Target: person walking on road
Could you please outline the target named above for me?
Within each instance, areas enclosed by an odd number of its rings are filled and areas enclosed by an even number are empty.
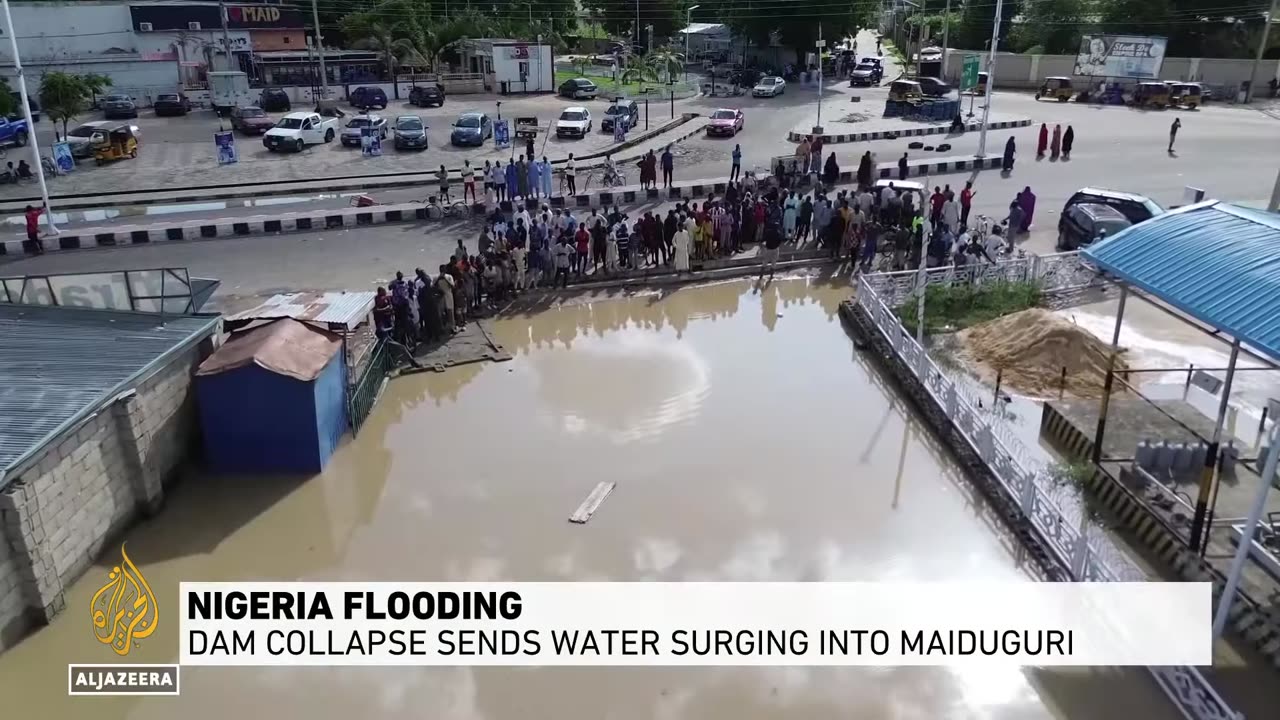
[[[1026,186],[1023,192],[1019,194],[1018,199],[1019,204],[1024,214],[1022,226],[1018,230],[1024,233],[1029,232],[1033,219],[1036,202],[1036,197],[1029,186]]]
[[[967,181],[965,186],[960,195],[961,216],[960,221],[962,227],[967,227],[969,215],[970,215],[972,200],[976,192],[972,189],[973,185],[972,181]]]
[[[564,172],[564,176],[567,184],[568,191],[570,195],[576,195],[576,166],[573,153],[569,153]]]
[[[1011,172],[1014,166],[1014,160],[1016,153],[1016,143],[1014,138],[1010,136],[1006,143],[1003,154],[1002,161],[1002,170],[1007,173]]]
[[[900,181],[904,181],[907,179],[909,170],[908,163],[908,153],[904,152],[898,163],[898,175]]]
[[[1061,127],[1059,123],[1054,128],[1050,145],[1051,156],[1051,160],[1056,160],[1059,158],[1061,149]]]
[[[839,178],[839,170],[834,151],[827,158],[823,172],[823,180],[824,184],[830,187],[834,187]]]
[[[1041,127],[1039,131],[1037,146],[1037,160],[1041,159],[1045,156],[1048,143],[1048,133],[1047,124],[1042,123]]]
[[[1168,153],[1172,154],[1174,151],[1174,145],[1176,138],[1176,136],[1181,126],[1180,118],[1175,118],[1174,122],[1171,124],[1169,136]]]
[[[663,174],[663,184],[664,188],[668,188],[672,186],[674,157],[671,151],[671,145],[667,145],[661,157],[661,162]]]
[[[860,160],[857,179],[859,188],[864,190],[871,187],[872,183],[873,167],[873,162],[871,156],[870,151],[866,151]]]
[[[1062,156],[1064,160],[1069,160],[1071,151],[1074,141],[1074,132],[1073,128],[1070,124],[1063,135],[1062,144]]]
[[[41,208],[36,208],[30,205],[26,205],[24,213],[26,230],[30,252],[38,255],[44,253],[44,249],[39,237],[39,219],[41,215],[47,211],[47,206],[42,204]]]
[[[729,178],[730,182],[736,181],[740,175],[741,171],[741,165],[742,153],[740,144],[735,144],[735,148],[732,152],[732,161],[731,170]]]

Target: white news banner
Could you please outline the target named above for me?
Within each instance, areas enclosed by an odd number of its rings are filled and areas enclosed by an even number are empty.
[[[180,664],[210,666],[887,666],[964,665],[981,663],[1065,666],[1211,665],[1211,587],[1206,583],[312,583],[185,583],[181,584]]]

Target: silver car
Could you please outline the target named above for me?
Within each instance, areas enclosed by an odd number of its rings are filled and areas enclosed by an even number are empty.
[[[362,114],[351,119],[341,133],[341,143],[345,146],[360,146],[365,128],[372,128],[372,133],[384,141],[387,137],[388,129],[386,119],[379,115],[373,114]]]

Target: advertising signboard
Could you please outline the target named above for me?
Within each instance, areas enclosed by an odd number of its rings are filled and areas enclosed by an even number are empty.
[[[1079,76],[1119,78],[1158,79],[1162,68],[1167,39],[1162,37],[1107,35],[1084,35],[1082,40],[1075,64],[1073,74]]]
[[[500,148],[506,148],[511,146],[510,127],[507,120],[497,120],[494,124],[494,139],[495,147]]]
[[[52,149],[53,158],[59,174],[63,174],[68,173],[74,170],[75,166],[74,158],[69,143],[65,142],[58,142],[53,144]]]
[[[238,156],[232,131],[220,131],[214,133],[214,137],[218,161],[219,165],[235,164],[238,160]]]

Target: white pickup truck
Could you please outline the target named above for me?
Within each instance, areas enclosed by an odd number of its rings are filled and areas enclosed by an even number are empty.
[[[266,132],[263,138],[263,144],[269,151],[286,150],[302,151],[306,145],[332,142],[338,133],[339,119],[334,117],[324,117],[317,113],[301,112],[288,113],[280,119],[275,126]]]

